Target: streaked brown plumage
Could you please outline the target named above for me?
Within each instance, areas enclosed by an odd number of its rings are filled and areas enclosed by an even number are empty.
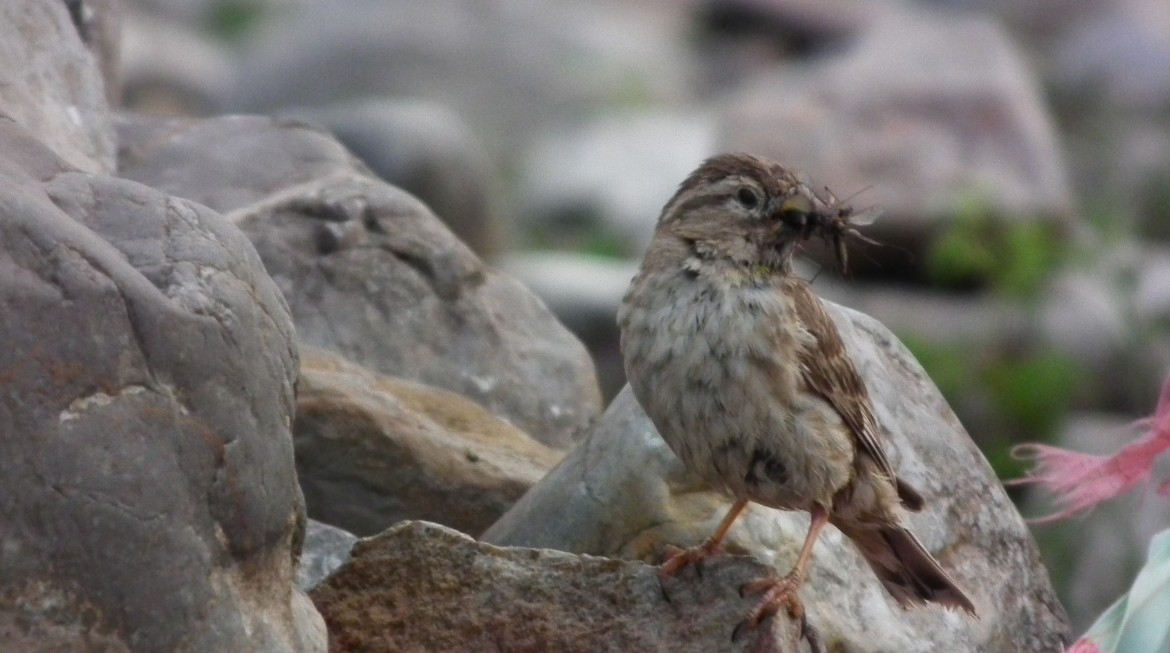
[[[974,613],[974,606],[914,535],[902,525],[902,510],[922,510],[924,498],[898,476],[887,457],[868,392],[847,353],[838,330],[806,282],[792,272],[792,257],[800,241],[841,228],[840,209],[818,199],[793,173],[778,164],[749,155],[737,154],[712,157],[689,176],[664,208],[651,244],[618,312],[626,370],[633,392],[667,443],[688,468],[737,499],[717,531],[703,546],[678,553],[662,567],[667,576],[715,551],[747,501],[776,508],[809,511],[813,521],[793,571],[786,577],[764,579],[746,588],[764,595],[746,623],[752,625],[784,604],[799,608],[795,593],[804,578],[816,537],[827,522],[833,524],[854,542],[888,592],[903,606],[932,602]]]

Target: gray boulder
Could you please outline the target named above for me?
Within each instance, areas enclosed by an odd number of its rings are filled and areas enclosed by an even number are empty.
[[[1035,310],[1035,342],[1077,364],[1081,373],[1077,386],[1077,408],[1082,410],[1142,414],[1151,411],[1150,393],[1161,385],[1170,363],[1170,304],[1166,290],[1170,281],[1170,257],[1165,249],[1139,240],[1118,240],[1096,244],[1092,259],[1052,275]],[[1139,553],[1144,561],[1144,546]]]
[[[1110,110],[1128,118],[1136,117],[1131,111],[1152,115],[1164,112],[1170,105],[1170,28],[1170,7],[1158,0],[1131,0],[1123,3],[1105,3],[1083,10],[1079,20],[1067,22],[1068,26],[1051,45],[1049,75],[1056,95],[1083,100],[1079,106]]]
[[[478,137],[460,117],[443,105],[428,101],[388,98],[368,98],[321,107],[290,110],[280,113],[323,125],[382,179],[418,197],[466,244],[480,256],[490,260],[499,252],[505,230],[500,212],[499,179],[485,148]]]
[[[303,548],[297,574],[297,583],[299,588],[305,591],[310,590],[350,559],[351,550],[359,538],[348,531],[308,518],[306,526]]]
[[[228,213],[248,234],[291,305],[299,336],[306,343],[331,349],[378,372],[431,385],[468,396],[546,444],[565,448],[579,429],[601,411],[600,397],[593,365],[581,344],[522,285],[489,269],[417,199],[378,180],[330,134],[297,120],[247,116],[199,120],[159,120],[127,115],[119,121],[121,174],[137,181]]]
[[[290,432],[297,361],[287,307],[243,233],[211,210],[128,181],[78,172],[15,126],[0,121],[0,371],[0,640],[0,650],[324,651],[325,639],[321,618],[293,583],[305,515],[294,467]]]
[[[991,470],[928,377],[896,338],[872,318],[829,304],[830,311],[873,398],[877,416],[889,438],[891,458],[901,475],[927,497],[927,510],[909,517],[912,529],[975,602],[979,620],[933,607],[903,611],[884,591],[851,544],[836,529],[828,529],[816,547],[811,572],[802,593],[811,624],[821,632],[828,650],[925,652],[930,651],[1057,651],[1068,628],[1031,536]],[[688,475],[626,388],[577,448],[482,536],[484,541],[499,545],[544,547],[579,553],[657,561],[665,544],[696,545],[711,533],[730,503]],[[791,568],[808,526],[807,515],[752,505],[731,532],[728,551],[753,554],[783,573]]]
[[[114,169],[115,155],[114,135],[109,116],[105,83],[91,53],[79,33],[80,22],[75,26],[67,1],[9,0],[0,3],[0,55],[0,119],[9,119],[20,125],[70,165],[86,172],[108,172]],[[104,18],[110,13],[103,9],[94,15]]]
[[[422,199],[463,241],[483,257],[496,253],[502,231],[494,185],[494,171],[477,139],[451,112],[430,103],[372,99],[317,109],[304,108],[282,112],[281,116],[225,116],[203,119],[161,118],[125,112],[117,118],[120,174],[169,193],[199,201],[222,212],[243,207],[281,189],[340,172],[376,175]],[[166,63],[147,58],[155,65]]]
[[[595,364],[601,385],[603,396],[609,399],[616,395],[625,384],[625,373],[619,345],[619,335],[615,312],[638,267],[635,262],[564,252],[513,252],[500,261],[503,270],[523,283],[541,298],[565,325],[585,343]]]
[[[208,119],[162,118],[125,114],[117,119],[119,143],[118,166],[120,175],[173,195],[196,201],[220,212],[226,212],[243,207],[267,197],[276,191],[343,171],[365,171],[364,166],[341,144],[324,130],[293,119],[278,119],[262,116],[227,116]]]
[[[564,448],[574,441],[575,434],[600,412],[600,396],[594,367],[581,343],[523,285],[487,267],[416,198],[363,174],[342,173],[289,188],[227,216],[248,234],[289,303],[300,339],[307,343],[332,350],[375,371],[462,394],[509,421],[545,445]]]

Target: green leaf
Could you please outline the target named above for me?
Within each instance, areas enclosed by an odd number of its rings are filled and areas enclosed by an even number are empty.
[[[1035,433],[1038,440],[1047,439],[1069,408],[1080,384],[1081,372],[1079,365],[1069,357],[1058,352],[1046,351],[1019,358],[1002,359],[995,362],[987,369],[984,376],[998,407],[1009,417],[1025,429]]]

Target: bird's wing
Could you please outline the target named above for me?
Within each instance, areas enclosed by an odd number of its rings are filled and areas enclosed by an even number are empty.
[[[869,395],[865,385],[848,355],[839,331],[820,301],[803,281],[794,279],[789,288],[794,299],[796,312],[808,331],[815,337],[816,344],[802,351],[800,358],[803,379],[808,386],[835,409],[852,431],[862,450],[876,462],[881,472],[895,484],[903,504],[910,510],[919,510],[923,502],[921,495],[907,484],[899,480],[885,452]]]

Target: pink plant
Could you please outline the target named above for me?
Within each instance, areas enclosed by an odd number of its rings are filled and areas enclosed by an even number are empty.
[[[1066,649],[1065,653],[1100,653],[1100,649],[1097,645],[1087,638],[1084,637],[1079,639]]]
[[[1063,508],[1049,516],[1033,520],[1037,523],[1046,523],[1081,514],[1098,504],[1124,494],[1137,485],[1150,479],[1156,457],[1170,448],[1170,375],[1164,382],[1156,410],[1152,416],[1138,421],[1134,425],[1148,429],[1146,435],[1139,440],[1127,445],[1111,456],[1096,456],[1038,444],[1019,445],[1012,450],[1014,456],[1035,461],[1035,466],[1025,478],[1010,482],[1014,484],[1039,484],[1056,495],[1056,503]],[[1170,494],[1170,479],[1158,487],[1158,494]]]

